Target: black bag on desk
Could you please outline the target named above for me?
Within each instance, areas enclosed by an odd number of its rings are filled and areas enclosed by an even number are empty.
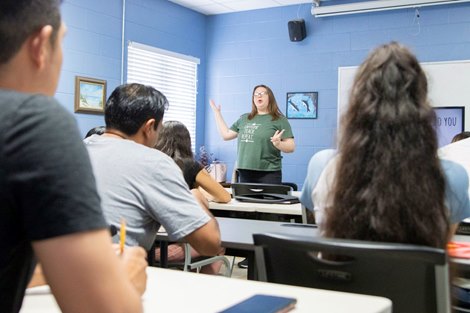
[[[235,183],[231,185],[232,189],[232,194],[235,199],[241,201],[259,203],[273,203],[286,204],[299,203],[299,199],[295,196],[291,196],[290,193],[292,191],[292,187],[286,185],[270,184],[248,183]]]

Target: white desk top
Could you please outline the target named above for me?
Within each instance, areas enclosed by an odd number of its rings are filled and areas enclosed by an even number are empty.
[[[243,212],[255,212],[277,214],[302,215],[302,209],[300,203],[294,204],[279,204],[257,203],[244,202],[233,199],[228,203],[223,203],[209,202],[209,209],[214,210],[236,211]],[[293,191],[291,194],[298,197],[300,196],[300,191]],[[224,188],[231,194],[232,194],[231,188]]]
[[[245,212],[256,212],[278,214],[298,215],[301,216],[302,214],[301,203],[291,204],[279,204],[257,203],[243,202],[233,199],[228,203],[223,203],[209,202],[209,209],[214,210],[236,211]]]
[[[309,227],[313,225],[296,224],[281,222],[268,221],[245,219],[215,217],[218,221],[221,234],[222,245],[227,248],[233,248],[247,250],[254,250],[253,234],[258,233],[279,233],[287,235],[300,235],[312,237],[319,235],[317,228]]]
[[[385,298],[315,289],[243,280],[218,276],[190,273],[180,271],[148,267],[148,277],[147,290],[143,298],[144,312],[182,312],[203,313],[218,312],[255,294],[263,294],[276,295],[296,298],[298,302],[293,312],[340,313],[348,312],[369,313],[391,313],[391,301]],[[28,294],[25,298],[21,313],[55,313],[60,311],[52,295],[43,294]]]
[[[283,222],[243,219],[231,218],[215,217],[218,222],[221,235],[222,246],[226,248],[238,249],[250,251],[254,251],[255,247],[253,238],[253,234],[260,233],[278,233],[288,235],[296,235],[313,237],[319,235],[318,229],[312,225],[298,224]],[[167,241],[169,240],[168,236],[165,230],[162,227],[157,234],[157,239]]]
[[[470,259],[464,258],[451,258],[450,260],[451,262],[461,266],[465,266],[465,268],[469,268],[470,264]],[[470,240],[470,236],[466,235],[454,235],[452,239],[453,241],[460,242],[469,242]]]

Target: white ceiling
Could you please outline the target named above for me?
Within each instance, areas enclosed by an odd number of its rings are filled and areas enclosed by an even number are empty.
[[[212,15],[242,11],[283,6],[307,3],[312,3],[312,0],[168,0],[182,6],[183,6],[207,15]]]

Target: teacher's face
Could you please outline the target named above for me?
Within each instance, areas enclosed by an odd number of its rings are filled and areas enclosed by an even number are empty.
[[[258,113],[268,113],[269,100],[269,96],[267,91],[266,88],[262,87],[258,87],[255,91],[253,95],[253,101],[257,109]]]

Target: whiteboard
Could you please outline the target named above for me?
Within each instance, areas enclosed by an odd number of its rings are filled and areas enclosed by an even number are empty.
[[[436,107],[449,106],[465,106],[465,130],[470,131],[470,60],[463,60],[461,61],[431,62],[420,63],[428,79],[428,95],[431,105]],[[346,110],[348,103],[348,99],[350,91],[358,66],[350,67],[338,67],[338,125],[340,125],[340,117]]]

